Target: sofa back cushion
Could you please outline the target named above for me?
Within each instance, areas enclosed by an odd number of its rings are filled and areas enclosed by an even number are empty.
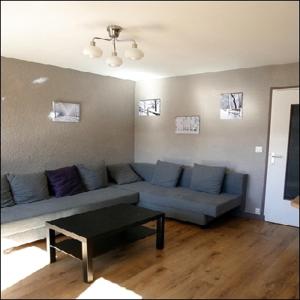
[[[80,174],[82,181],[84,185],[88,192],[89,191],[101,188],[106,187],[108,186],[107,173],[106,167],[103,161],[100,165],[94,166],[86,166],[82,164],[80,164],[76,165],[77,168]]]
[[[221,191],[222,186],[225,173],[225,168],[223,167],[207,166],[202,165],[194,164],[193,171],[192,169],[191,186],[190,184],[191,189],[199,191],[204,192],[215,194],[219,194]]]
[[[240,195],[245,196],[247,188],[247,184],[248,176],[249,175],[245,174],[234,172],[229,172],[225,174],[222,190],[222,192],[232,194]]]
[[[182,168],[182,166],[178,164],[166,162],[158,160],[156,165],[154,171],[153,177],[151,182],[152,184],[167,187],[175,187],[181,174]]]
[[[6,175],[2,175],[1,178],[1,208],[7,207],[15,205],[15,203],[13,199],[13,197],[11,193],[9,183],[6,177]]]
[[[248,176],[249,175],[236,172],[232,172],[225,173],[222,187],[221,191],[222,193],[226,193],[240,195],[246,195],[247,181]],[[190,188],[193,168],[190,166],[184,166],[183,169],[181,176],[179,180],[178,186],[188,188]]]
[[[134,171],[131,167],[130,164],[114,164],[114,165],[107,166],[110,177],[118,184],[125,184],[141,181],[141,179]]]
[[[71,196],[85,191],[85,189],[80,177],[79,172],[75,165],[70,167],[66,167],[54,170],[47,170],[46,173],[51,191],[55,197]]]
[[[132,163],[131,166],[136,173],[144,180],[151,183],[153,175],[155,167],[155,164],[147,163]]]
[[[33,173],[31,174],[7,174],[7,179],[8,179],[15,203],[18,204],[28,203],[43,200],[49,198],[49,192],[48,188],[47,179],[44,173]]]
[[[190,186],[191,181],[192,173],[193,168],[190,166],[183,166],[183,169],[181,175],[179,179],[178,186],[182,187],[189,188]]]

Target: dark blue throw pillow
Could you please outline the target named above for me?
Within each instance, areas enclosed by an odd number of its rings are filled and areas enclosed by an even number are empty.
[[[75,165],[70,167],[66,167],[54,170],[48,170],[45,172],[48,179],[49,184],[51,191],[55,197],[71,196],[85,191],[84,185],[83,184],[79,173]]]

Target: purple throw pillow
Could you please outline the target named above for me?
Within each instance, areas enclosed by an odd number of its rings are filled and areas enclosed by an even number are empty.
[[[74,165],[70,167],[66,167],[54,170],[48,170],[45,172],[49,182],[50,188],[55,197],[60,197],[74,195],[85,191],[81,178],[77,169]]]

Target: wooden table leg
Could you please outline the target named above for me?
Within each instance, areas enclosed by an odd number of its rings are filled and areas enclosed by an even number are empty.
[[[156,234],[156,248],[159,249],[163,249],[164,247],[164,232],[165,216],[163,215],[157,219]]]
[[[56,262],[56,249],[54,248],[55,246],[55,232],[54,230],[49,228],[47,231],[47,251],[49,255],[49,263],[52,263]]]
[[[83,242],[82,243],[82,262],[83,274],[83,278],[85,282],[89,283],[93,281],[93,275],[92,256],[93,258],[92,247],[91,242],[87,241]]]

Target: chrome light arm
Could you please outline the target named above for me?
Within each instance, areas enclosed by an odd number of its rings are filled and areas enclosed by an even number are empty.
[[[96,40],[100,40],[111,41],[112,39],[113,38],[108,38],[110,39],[106,38],[94,37],[93,38],[90,43],[92,46],[95,46],[96,42]]]
[[[131,42],[135,45],[137,45],[137,42],[133,39],[115,39],[119,42]]]
[[[130,42],[134,43],[132,44],[134,48],[137,48],[137,44],[135,40],[133,39],[125,39],[109,38],[93,37],[93,38],[90,43],[91,46],[95,46],[96,44],[96,40],[113,41],[113,45],[114,53],[116,53],[116,43],[115,43],[116,41],[121,42]]]
[[[93,46],[95,44],[96,40],[100,40],[111,41],[114,39],[112,38],[105,38],[97,37],[93,37],[92,42],[91,40],[91,45],[93,42]],[[135,44],[137,44],[137,42],[133,39],[115,39],[116,41],[121,42],[131,42]]]

